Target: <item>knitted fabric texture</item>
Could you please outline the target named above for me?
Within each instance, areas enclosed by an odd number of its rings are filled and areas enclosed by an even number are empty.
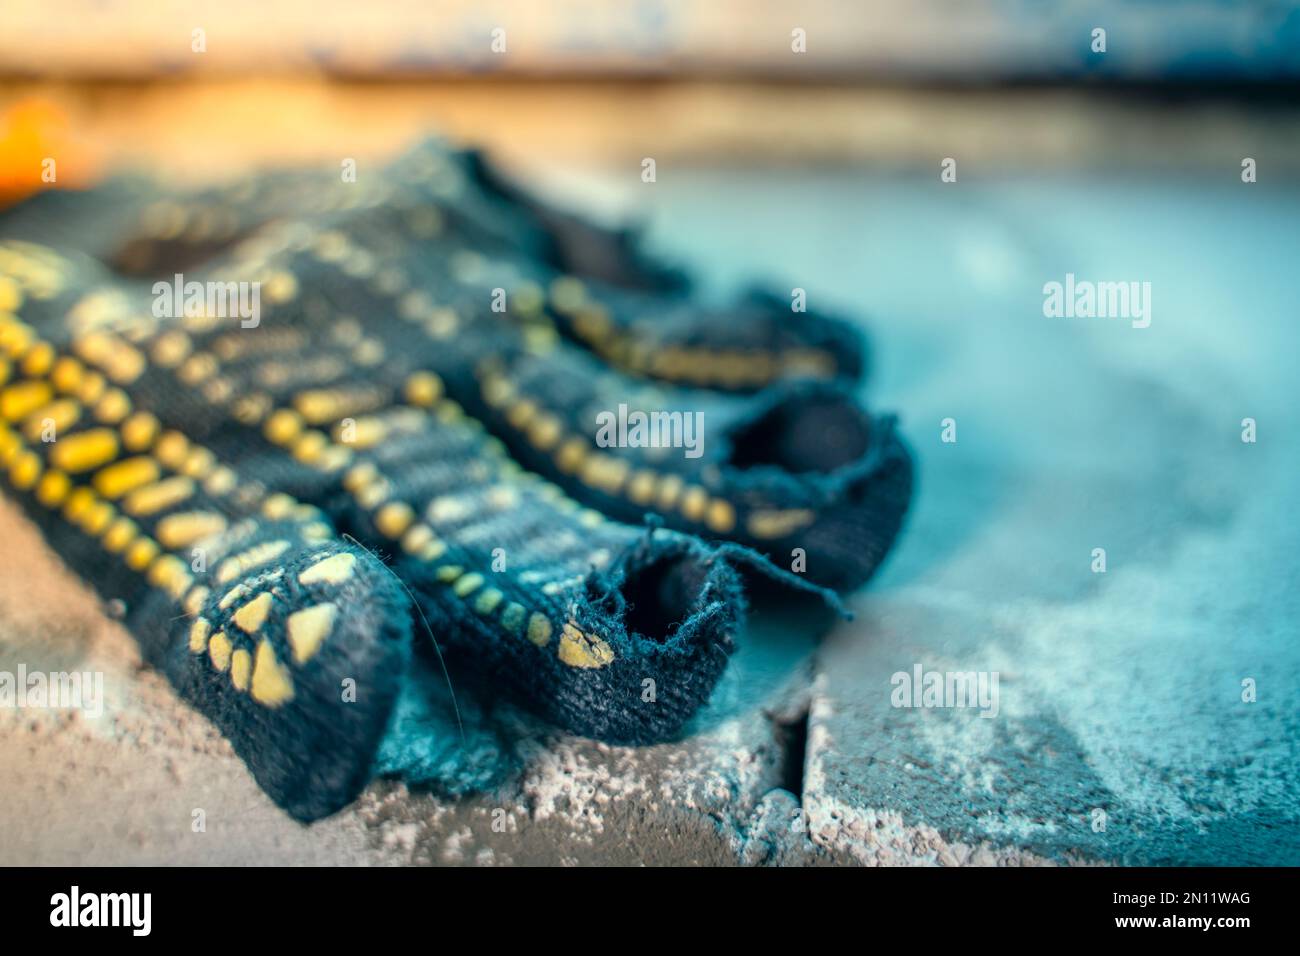
[[[295,818],[311,821],[350,803],[385,757],[384,733],[419,722],[408,668],[425,621],[449,660],[566,731],[637,745],[673,738],[708,698],[744,625],[743,570],[801,591],[857,587],[873,573],[898,531],[911,489],[910,460],[888,419],[859,407],[850,383],[866,366],[866,350],[848,325],[827,317],[781,315],[779,300],[755,294],[725,312],[694,309],[681,271],[646,260],[630,235],[608,233],[538,204],[499,179],[478,156],[432,143],[397,162],[374,189],[308,172],[276,173],[193,194],[168,193],[144,179],[116,180],[86,194],[44,193],[0,217],[0,476],[64,560],[104,596],[126,602],[128,626],[149,661],[224,732],[264,789]],[[178,273],[207,286],[247,282],[260,288],[261,312],[252,327],[203,307],[158,310],[159,290]],[[703,422],[700,453],[599,438],[596,419],[619,409]]]

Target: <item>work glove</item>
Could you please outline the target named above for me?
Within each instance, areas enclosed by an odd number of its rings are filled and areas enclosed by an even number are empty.
[[[296,819],[313,820],[346,806],[369,780],[415,652],[427,641],[490,689],[568,731],[617,743],[646,744],[678,736],[709,696],[744,629],[747,581],[827,601],[867,581],[897,535],[911,490],[911,461],[889,417],[870,416],[854,398],[867,353],[853,327],[756,292],[725,308],[698,307],[682,270],[650,261],[630,234],[608,232],[531,200],[472,154],[431,142],[396,162],[369,187],[313,172],[279,172],[190,193],[142,179],[117,179],[87,193],[43,193],[0,217],[0,476],[64,560],[107,599],[118,601],[145,657],[224,732],[264,789]]]

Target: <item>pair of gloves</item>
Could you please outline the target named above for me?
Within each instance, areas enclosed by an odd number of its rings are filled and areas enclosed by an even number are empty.
[[[414,654],[430,639],[488,687],[567,731],[636,745],[672,738],[708,698],[745,624],[745,586],[809,592],[829,600],[866,582],[896,537],[912,490],[911,461],[889,418],[868,415],[853,394],[868,365],[865,346],[850,325],[757,292],[725,309],[698,305],[682,273],[646,259],[632,234],[604,230],[533,201],[471,153],[431,141],[372,176],[345,183],[337,172],[273,172],[197,192],[168,189],[146,179],[118,178],[87,192],[46,192],[0,214],[0,487],[19,502],[74,571],[125,609],[125,621],[147,660],[228,737],[261,786],[293,817],[309,822],[346,806],[368,782]]]

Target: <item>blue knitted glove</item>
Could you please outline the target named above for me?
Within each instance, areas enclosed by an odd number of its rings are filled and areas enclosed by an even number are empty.
[[[417,610],[447,653],[563,729],[612,741],[643,744],[673,737],[711,693],[743,624],[742,572],[762,573],[794,589],[853,588],[868,578],[897,534],[911,488],[910,460],[888,420],[861,411],[848,386],[865,369],[865,349],[848,326],[831,318],[783,315],[778,301],[754,295],[724,313],[694,309],[682,273],[646,260],[627,236],[610,234],[528,200],[489,171],[478,156],[432,144],[397,162],[374,190],[308,173],[275,174],[196,194],[163,193],[145,180],[119,180],[85,195],[46,193],[0,217],[0,474],[61,556],[104,595],[127,603],[127,624],[151,662],[224,731],[266,791],[298,819],[311,820],[345,806],[366,782],[404,681]],[[203,284],[247,283],[261,291],[255,324],[198,309],[157,309],[163,285],[177,273]],[[624,427],[632,414],[677,413],[682,447],[642,447]]]

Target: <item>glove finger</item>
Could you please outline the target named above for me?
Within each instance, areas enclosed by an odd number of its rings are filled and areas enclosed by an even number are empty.
[[[783,296],[754,288],[726,307],[703,307],[689,298],[690,284],[682,271],[654,261],[644,250],[634,230],[603,228],[579,216],[549,206],[500,173],[480,153],[466,153],[463,158],[475,187],[547,235],[533,257],[551,270],[544,278],[546,308],[563,334],[629,372],[665,381],[726,390],[753,390],[783,378],[860,379],[868,371],[868,350],[859,329],[844,319],[806,308],[806,295]],[[474,217],[482,203],[466,213]]]
[[[16,317],[0,319],[0,344],[7,356],[0,370],[0,461],[7,486],[65,561],[105,596],[126,603],[128,626],[149,662],[163,671],[186,699],[218,725],[266,791],[295,817],[309,821],[350,803],[365,782],[401,683],[410,630],[409,605],[396,580],[371,556],[338,540],[323,515],[231,467],[136,403],[122,388],[130,369],[119,364],[111,376],[83,363],[63,317],[85,295],[66,259],[0,243],[0,293]]]
[[[450,400],[436,397],[425,374],[411,390],[416,407],[389,409],[367,416],[360,426],[381,439],[359,453],[343,478],[351,499],[340,520],[364,540],[376,540],[397,551],[396,571],[412,588],[438,634],[446,634],[449,649],[529,703],[532,709],[569,731],[613,742],[648,743],[674,736],[707,699],[730,654],[745,610],[737,576],[723,557],[694,538],[665,532],[649,535],[582,507],[508,458],[502,445]]]

